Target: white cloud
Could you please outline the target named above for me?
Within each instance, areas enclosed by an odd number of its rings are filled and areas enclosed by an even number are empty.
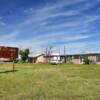
[[[82,39],[86,39],[92,37],[92,34],[84,35],[80,33],[88,33],[89,31],[89,27],[87,27],[90,23],[95,21],[99,19],[99,16],[87,16],[83,14],[82,15],[82,11],[89,9],[91,9],[95,4],[87,4],[82,6],[82,8],[78,9],[73,9],[64,11],[60,11],[62,10],[62,7],[73,5],[84,2],[87,2],[87,0],[62,0],[64,1],[59,0],[57,3],[53,4],[51,3],[37,9],[30,8],[25,10],[24,9],[24,13],[28,13],[29,15],[24,21],[19,23],[19,24],[15,26],[17,28],[12,32],[8,34],[10,35],[1,35],[0,38],[2,41],[5,40],[9,40],[9,42],[7,43],[3,42],[3,43],[8,44],[12,46],[19,46],[21,49],[22,47],[27,48],[27,47],[34,51],[34,53],[39,52],[41,52],[45,47],[51,44],[56,43],[59,41],[61,42],[66,41],[64,42],[76,41]],[[84,47],[85,49],[86,44],[85,42],[79,43],[81,42],[76,43],[76,42],[74,43],[65,44],[63,43],[62,45],[58,44],[60,46],[58,46],[59,48],[63,48],[63,45],[67,45],[67,48],[69,51],[75,49],[75,48],[79,49],[78,51],[83,49]],[[20,33],[24,36],[24,32],[28,31],[30,27],[32,30],[33,28],[32,33],[37,33],[36,36],[26,37],[24,40],[21,36],[21,40],[20,38],[19,41],[13,41],[12,43],[12,39],[13,39],[17,38],[15,37],[21,34]],[[53,22],[52,19],[57,17],[64,16],[68,18],[70,18],[74,16],[72,15],[80,16],[82,17],[72,19],[71,21],[68,21],[56,23],[56,18]],[[42,33],[43,30],[47,30],[47,33]],[[56,29],[60,29],[60,31],[55,31]],[[51,25],[48,24],[49,20],[51,23]],[[66,30],[62,30],[65,26]],[[20,31],[15,31],[18,30]],[[53,31],[55,32],[50,32]],[[69,28],[70,26],[70,30]],[[55,22],[55,25],[54,23]]]
[[[93,16],[86,16],[86,20],[85,23],[90,24],[88,23],[92,24],[90,23],[96,21],[100,19],[100,15],[97,15]]]
[[[0,26],[5,26],[7,24],[1,21],[0,22]]]
[[[14,31],[8,34],[6,34],[0,35],[0,40],[5,41],[6,40],[10,40],[16,37],[19,33],[18,31]]]
[[[1,20],[4,18],[0,17],[0,21]]]
[[[50,17],[54,17],[63,16],[69,16],[78,15],[80,13],[78,11],[74,10],[68,10],[70,11],[56,13],[51,15],[50,16]]]
[[[75,1],[71,0],[70,1],[68,0],[67,1],[65,0],[61,1],[59,0],[57,3],[53,4],[52,3],[48,4],[43,7],[41,7],[37,9],[29,8],[27,11],[27,13],[29,9],[29,12],[31,12],[27,20],[26,18],[25,21],[20,23],[17,27],[18,27],[18,28],[23,30],[24,27],[24,30],[26,26],[26,28],[31,26],[31,27],[35,28],[37,25],[37,27],[44,26],[45,29],[47,24],[48,24],[48,19],[50,22],[51,18],[56,18],[58,16],[64,16],[68,17],[68,16],[72,17],[74,15],[81,15],[81,13],[87,6],[87,9],[93,7],[94,5],[94,3],[90,4],[92,5],[87,4],[86,0],[73,0]],[[90,22],[89,19],[92,19],[92,15],[91,18],[87,19],[89,18],[85,18],[85,15],[82,15],[82,17],[78,19],[76,19],[72,22],[69,22],[65,21],[65,23],[60,23],[57,25],[55,24],[54,26],[52,22],[51,28],[67,27],[76,27],[77,25],[82,27],[86,25],[85,21],[86,22]],[[80,3],[85,2],[86,2],[87,5],[83,6],[81,7],[83,8],[78,9],[74,9],[68,10],[65,12],[61,11],[62,7],[72,5],[74,6],[76,4],[82,2]],[[49,24],[47,28],[49,27],[50,30],[50,26]],[[83,21],[83,23],[80,22]],[[95,20],[90,20],[93,21]]]

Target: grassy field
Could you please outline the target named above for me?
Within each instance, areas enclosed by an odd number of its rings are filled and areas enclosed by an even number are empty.
[[[100,100],[100,65],[67,65],[65,64],[61,65],[57,65],[39,64],[16,64],[16,71],[14,72],[10,72],[11,68],[12,70],[12,65],[10,64],[0,64],[0,100]]]

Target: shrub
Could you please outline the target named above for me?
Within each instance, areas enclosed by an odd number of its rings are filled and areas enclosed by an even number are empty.
[[[86,64],[90,64],[90,59],[89,61],[88,57],[85,57],[83,61],[85,65]]]

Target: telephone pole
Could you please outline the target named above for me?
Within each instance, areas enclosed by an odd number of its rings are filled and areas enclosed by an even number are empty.
[[[66,46],[64,46],[64,61],[66,64]]]

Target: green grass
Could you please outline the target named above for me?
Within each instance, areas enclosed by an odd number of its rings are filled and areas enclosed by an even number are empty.
[[[100,65],[67,65],[65,64],[61,65],[57,65],[39,64],[16,64],[16,70],[18,71],[12,72],[7,72],[8,71],[12,69],[12,65],[10,64],[0,64],[0,100],[100,100]],[[7,71],[5,72],[3,71]]]

